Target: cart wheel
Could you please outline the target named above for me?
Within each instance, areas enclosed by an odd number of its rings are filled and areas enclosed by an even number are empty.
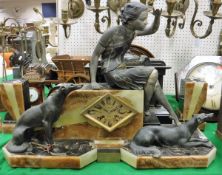
[[[90,77],[86,75],[82,74],[77,74],[73,75],[70,79],[69,78],[67,82],[71,82],[77,84],[85,83],[89,83],[90,81]]]

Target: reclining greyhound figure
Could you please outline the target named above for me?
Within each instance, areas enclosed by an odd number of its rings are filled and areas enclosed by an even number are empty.
[[[71,91],[79,89],[83,86],[79,85],[76,85],[68,83],[62,86],[52,95],[47,98],[43,103],[36,106],[34,106],[25,111],[21,116],[17,123],[13,132],[13,137],[11,141],[7,146],[8,151],[12,152],[13,153],[21,153],[26,151],[29,145],[28,142],[33,136],[34,132],[34,129],[39,128],[43,128],[45,133],[45,140],[49,145],[53,144],[52,131],[52,127],[53,123],[57,121],[62,111],[62,108],[66,97]]]
[[[203,123],[207,119],[213,116],[213,114],[206,114],[202,113],[202,114],[195,115],[194,117],[185,123],[181,125],[173,127],[155,126],[146,126],[140,129],[133,139],[129,145],[133,152],[137,154],[151,154],[155,157],[159,157],[161,154],[160,150],[155,147],[156,146],[171,146],[192,147],[196,147],[201,146],[208,147],[212,147],[213,145],[209,143],[206,139],[191,138],[194,132],[197,128],[199,124]]]

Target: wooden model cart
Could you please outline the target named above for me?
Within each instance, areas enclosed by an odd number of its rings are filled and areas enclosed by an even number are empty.
[[[71,57],[68,55],[59,55],[61,56],[56,56],[52,58],[53,63],[54,62],[58,69],[56,72],[58,76],[58,80],[61,82],[66,82],[81,83],[85,83],[90,82],[89,70],[87,70],[83,67],[90,61],[90,56],[75,56]]]

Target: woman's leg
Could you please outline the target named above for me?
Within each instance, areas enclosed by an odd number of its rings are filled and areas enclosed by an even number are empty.
[[[163,92],[161,87],[159,83],[159,81],[157,81],[155,87],[154,95],[158,102],[162,105],[163,105],[164,109],[165,107],[166,109],[170,114],[170,118],[174,120],[175,124],[178,125],[180,123],[178,119],[176,114],[175,113],[173,109],[169,103]]]
[[[153,97],[155,90],[156,83],[158,82],[158,71],[155,69],[154,69],[149,76],[146,84],[144,88],[144,93],[145,97],[144,100],[145,106],[144,104],[145,110],[146,113],[149,110],[151,98]]]

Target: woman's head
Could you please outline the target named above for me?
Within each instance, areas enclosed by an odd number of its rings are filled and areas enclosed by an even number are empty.
[[[122,23],[123,25],[124,23],[124,25],[128,23],[128,21],[131,21],[137,19],[140,15],[141,13],[148,10],[147,6],[141,3],[137,2],[133,2],[129,3],[126,3],[122,10],[121,11],[121,15],[120,15]]]

